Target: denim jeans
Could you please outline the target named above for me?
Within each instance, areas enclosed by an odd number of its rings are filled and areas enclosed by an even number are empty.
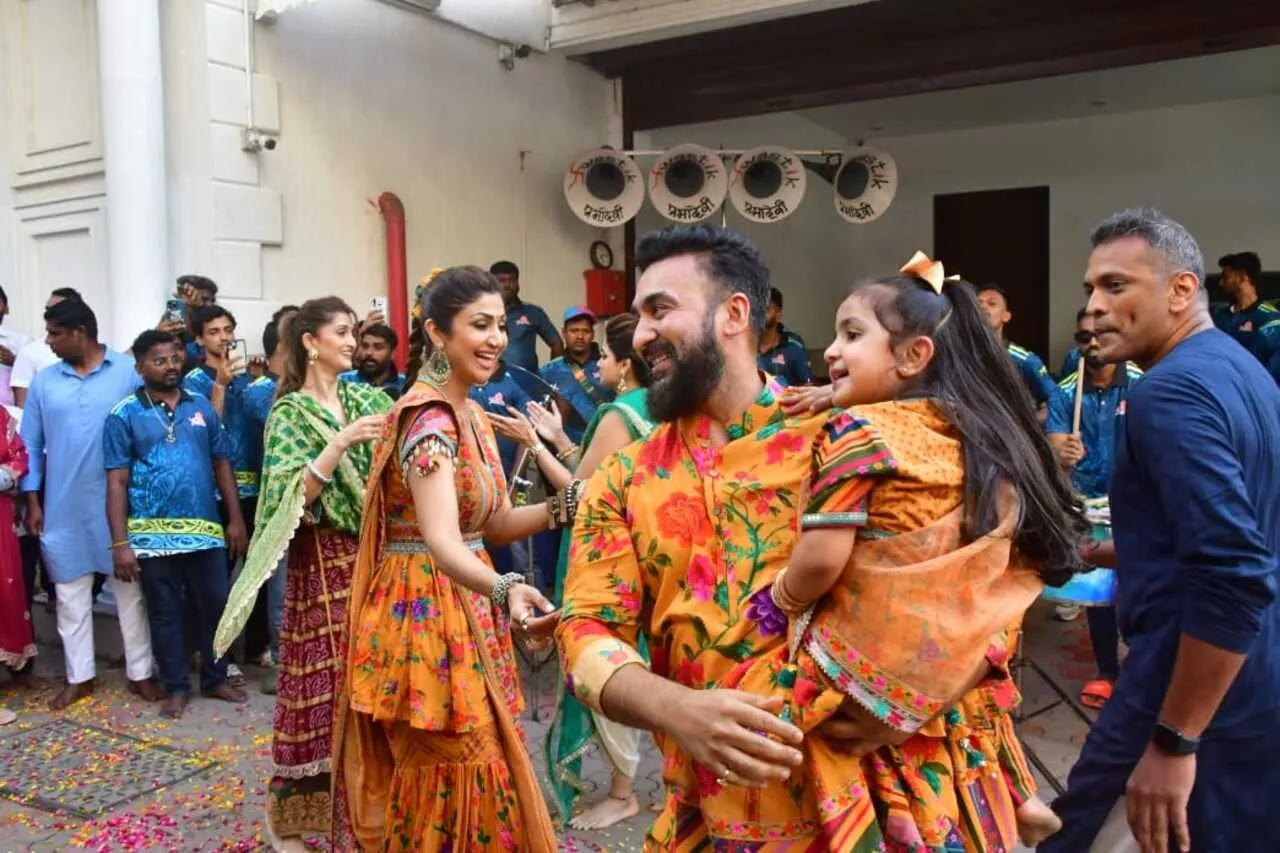
[[[279,660],[279,642],[282,623],[284,602],[286,591],[288,555],[287,551],[281,559],[274,573],[267,582],[266,598],[270,647],[273,661],[278,664]]]
[[[184,598],[197,621],[190,633],[200,643],[201,663],[200,683],[202,692],[214,690],[227,680],[226,660],[215,661],[212,646],[213,634],[225,608],[228,592],[225,549],[219,548],[175,555],[140,559],[141,579],[146,602],[151,632],[153,653],[158,663],[162,686],[168,694],[189,693],[191,689],[184,617],[188,614]]]

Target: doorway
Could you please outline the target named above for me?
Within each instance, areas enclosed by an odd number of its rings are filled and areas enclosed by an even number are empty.
[[[948,275],[958,275],[975,285],[996,284],[1007,294],[1012,318],[1006,330],[1008,340],[1034,352],[1047,362],[1049,343],[1049,186],[938,195],[934,196],[934,257],[942,262]]]

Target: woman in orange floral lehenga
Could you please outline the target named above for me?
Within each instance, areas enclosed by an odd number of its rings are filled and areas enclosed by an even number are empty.
[[[566,525],[576,511],[578,483],[573,483],[543,506],[511,507],[492,429],[478,406],[466,398],[470,386],[488,381],[505,346],[505,309],[497,279],[475,267],[461,267],[439,272],[419,298],[420,322],[415,332],[415,363],[426,348],[425,381],[416,381],[394,408],[374,459],[351,601],[351,644],[345,688],[339,698],[335,756],[335,850],[525,851],[548,853],[556,848],[551,821],[515,720],[523,707],[509,624],[541,643],[558,621],[551,604],[516,574],[496,575],[481,542],[523,539],[551,525]]]

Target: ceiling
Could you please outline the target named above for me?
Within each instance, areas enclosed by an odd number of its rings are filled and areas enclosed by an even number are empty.
[[[830,106],[1042,79],[1243,51],[1280,44],[1280,0],[1033,0],[880,0],[841,8],[586,54],[580,59],[607,76],[621,78],[624,89],[624,132],[771,113],[816,111]],[[1037,107],[1033,94],[1026,97],[1028,107]],[[1186,78],[1202,85],[1193,72]],[[1089,95],[1085,102],[1109,95]]]
[[[795,112],[851,140],[866,137],[890,137],[1062,119],[1280,94],[1280,45],[1243,51],[1031,80],[859,102]]]

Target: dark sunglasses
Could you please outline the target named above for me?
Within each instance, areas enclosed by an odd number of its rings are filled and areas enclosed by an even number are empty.
[[[1096,333],[1085,331],[1077,331],[1074,335],[1074,341],[1078,344],[1084,345],[1089,343],[1096,339]]]

